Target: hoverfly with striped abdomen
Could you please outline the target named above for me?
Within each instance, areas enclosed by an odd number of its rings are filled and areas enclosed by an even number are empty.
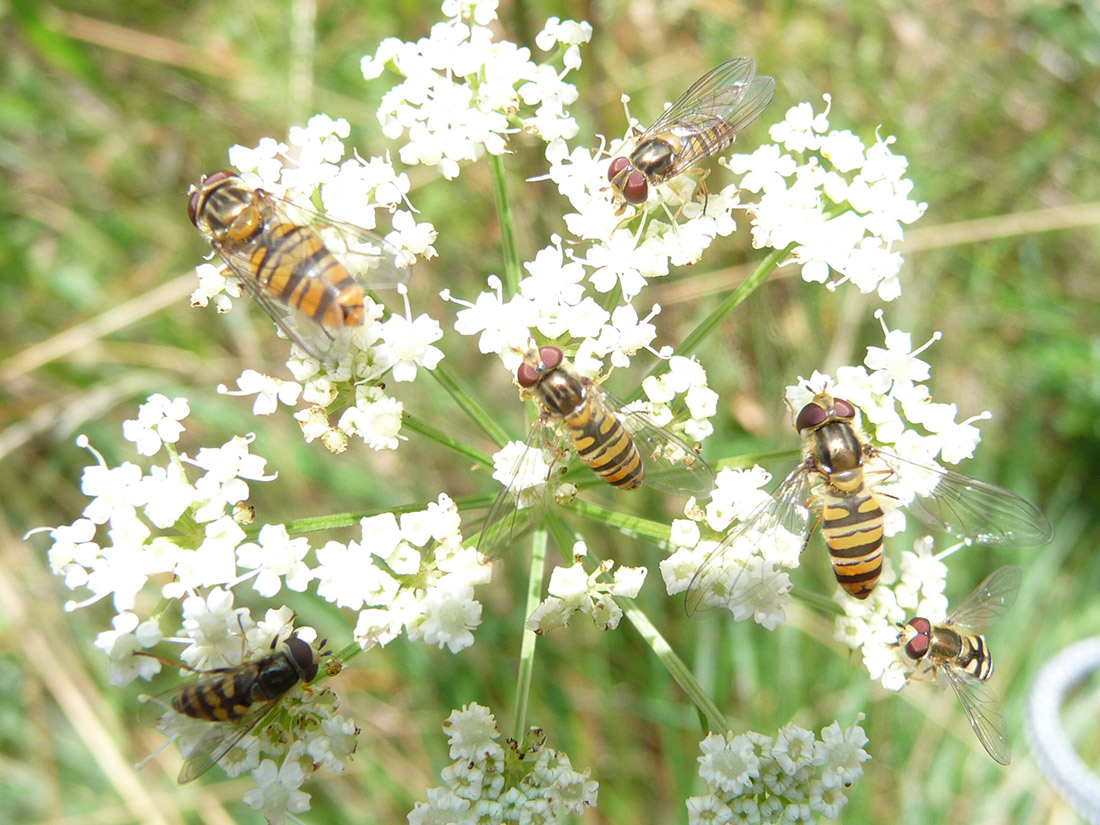
[[[939,625],[923,617],[915,617],[901,625],[897,643],[912,661],[928,665],[932,672],[942,671],[956,694],[980,742],[992,758],[1001,765],[1008,765],[1011,760],[1011,750],[1004,713],[996,696],[987,683],[993,672],[993,661],[982,632],[988,629],[1015,603],[1022,577],[1021,568],[1017,566],[1004,566],[993,572]]]
[[[855,598],[867,599],[882,573],[884,518],[882,502],[894,497],[878,487],[891,478],[910,486],[910,500],[897,503],[926,524],[966,543],[1024,546],[1044,544],[1052,538],[1050,523],[1033,504],[1003,488],[936,466],[917,463],[892,454],[872,444],[855,426],[856,406],[821,391],[796,414],[795,425],[803,440],[803,459],[768,500],[732,528],[720,544],[704,559],[688,588],[686,606],[691,615],[705,607],[730,607],[746,595],[739,559],[745,556],[746,545],[799,542],[803,550],[814,527],[820,521],[838,583]]]
[[[516,481],[531,451],[550,439],[545,428],[553,420],[559,421],[567,434],[573,451],[602,479],[618,489],[631,490],[646,485],[658,490],[689,495],[705,495],[713,488],[714,478],[709,466],[685,440],[656,424],[641,411],[628,411],[592,379],[580,376],[564,365],[564,355],[557,346],[531,347],[517,370],[516,383],[536,399],[542,411],[529,433],[523,453],[508,473],[505,486],[491,506],[477,548],[489,561],[498,557],[540,520],[546,502],[543,496],[530,501],[515,492]],[[540,483],[552,477],[556,457],[565,451],[550,449],[555,457]]]
[[[194,780],[218,762],[267,715],[272,708],[300,683],[307,684],[317,677],[320,653],[305,641],[292,634],[282,642],[274,638],[269,652],[236,666],[199,671],[199,677],[173,690],[167,702],[158,697],[144,699],[169,711],[210,725],[191,746],[178,777],[180,785]]]
[[[649,187],[664,183],[688,170],[702,159],[721,152],[733,142],[738,134],[756,119],[773,100],[776,89],[775,80],[769,76],[756,76],[756,60],[750,57],[741,57],[722,64],[699,79],[646,130],[633,140],[634,147],[630,154],[617,157],[610,164],[607,175],[615,200],[635,205],[643,204],[648,198]]]
[[[311,356],[322,362],[336,360],[346,347],[348,333],[366,322],[364,303],[369,288],[393,288],[410,280],[409,256],[368,230],[328,218],[263,190],[250,187],[235,172],[219,171],[207,176],[191,188],[188,211],[193,224],[239,280],[241,284],[289,338]]]

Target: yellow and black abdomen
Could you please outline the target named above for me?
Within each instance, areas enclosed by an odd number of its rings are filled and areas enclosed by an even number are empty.
[[[313,228],[284,222],[268,223],[251,256],[252,269],[260,286],[265,292],[323,325],[332,328],[361,325],[364,319],[363,294],[361,287],[348,271],[327,248]]]
[[[838,583],[855,598],[864,599],[868,597],[882,574],[884,513],[872,494],[862,484],[856,492],[844,493],[827,484],[823,497],[823,532]]]
[[[255,667],[247,666],[217,671],[184,688],[172,698],[171,704],[176,711],[193,718],[215,722],[235,721],[241,718],[257,700],[252,694],[257,683]]]
[[[805,435],[807,448],[825,482],[821,496],[823,501],[823,532],[838,583],[855,598],[864,599],[869,596],[881,575],[884,513],[864,481],[862,444],[848,421],[830,419]]]
[[[616,415],[608,411],[589,395],[581,406],[564,419],[571,436],[574,448],[582,460],[606,482],[622,489],[636,489],[643,483],[644,469],[639,452],[632,438]]]
[[[642,485],[644,470],[640,454],[632,438],[617,416],[606,408],[597,395],[592,382],[559,368],[546,372],[537,383],[537,392],[547,413],[562,420],[569,432],[574,448],[582,460],[606,482],[623,489],[633,489]]]
[[[993,661],[984,637],[980,635],[963,633],[950,627],[936,626],[934,630],[930,658],[933,663],[947,665],[958,671],[965,672],[978,681],[987,681],[994,671]]]

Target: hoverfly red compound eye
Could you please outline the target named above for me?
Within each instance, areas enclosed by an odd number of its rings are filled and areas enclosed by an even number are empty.
[[[545,371],[555,368],[560,365],[563,359],[563,353],[559,348],[552,346],[540,347],[540,358]]]
[[[193,225],[197,226],[197,217],[198,203],[202,194],[202,190],[194,187],[191,192],[188,207],[188,215]]]
[[[795,426],[800,433],[808,429],[812,429],[820,426],[828,420],[828,414],[826,410],[815,401],[808,404],[802,408],[797,417]]]
[[[516,381],[521,387],[529,389],[535,386],[542,376],[542,372],[539,368],[528,363],[524,362],[518,367],[516,375]]]
[[[929,651],[931,643],[931,624],[926,618],[917,617],[907,622],[906,626],[912,629],[916,634],[905,645],[905,652],[911,659],[918,660],[923,659]]]
[[[648,182],[645,176],[640,172],[634,171],[628,177],[623,189],[623,196],[626,201],[634,205],[638,205],[643,203],[647,200],[648,194]]]
[[[631,165],[629,159],[625,157],[616,157],[611,163],[608,168],[607,177],[609,182],[613,182],[618,175],[626,168]]]
[[[533,364],[530,360],[526,360],[518,367],[516,378],[518,384],[522,387],[529,389],[535,386],[547,372],[559,366],[564,358],[562,352],[558,347],[546,346],[539,349],[539,363]],[[530,358],[530,352],[526,358]]]
[[[850,420],[855,418],[855,408],[851,403],[843,399],[834,399],[833,409],[836,416],[841,419]]]

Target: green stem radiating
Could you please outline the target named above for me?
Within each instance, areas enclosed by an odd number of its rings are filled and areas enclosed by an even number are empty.
[[[403,426],[477,463],[487,467],[494,466],[491,456],[454,438],[405,411],[402,417]]]
[[[710,697],[695,678],[690,669],[677,655],[645,614],[632,600],[616,599],[627,618],[650,647],[672,677],[704,716],[711,731],[723,734],[731,729],[730,724]]]
[[[534,656],[538,635],[524,627],[517,680],[516,700],[514,714],[513,738],[518,742],[522,742],[527,730],[526,717],[534,666]],[[540,528],[533,533],[528,586],[524,617],[530,616],[539,604],[543,586],[545,559],[547,544],[547,532]]]
[[[755,291],[778,266],[779,262],[789,254],[789,249],[773,251],[761,262],[750,276],[736,288],[686,337],[676,350],[677,355],[690,356],[704,339],[730,314]]]
[[[508,198],[503,160],[501,156],[489,155],[488,161],[496,211],[501,233],[501,244],[504,261],[504,278],[505,297],[509,298],[517,294],[521,274],[520,261],[516,239],[513,219]]]
[[[497,417],[486,410],[455,378],[442,363],[429,373],[448,393],[456,403],[486,434],[499,448],[512,439],[497,421]]]
[[[671,525],[632,515],[618,512],[594,503],[580,499],[576,499],[566,507],[581,516],[598,522],[633,537],[649,539],[667,543],[671,533]]]

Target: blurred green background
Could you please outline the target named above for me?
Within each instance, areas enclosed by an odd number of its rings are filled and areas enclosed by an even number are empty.
[[[30,527],[70,523],[85,505],[79,475],[91,457],[72,443],[83,432],[113,465],[135,457],[119,426],[151,392],[188,396],[192,410],[183,450],[253,431],[279,482],[253,486],[253,502],[264,522],[492,491],[488,478],[414,436],[395,454],[373,454],[358,444],[337,459],[303,442],[289,413],[255,420],[250,401],[217,395],[248,366],[285,377],[285,348],[261,313],[190,309],[193,268],[207,251],[186,218],[186,190],[201,174],[224,167],[229,146],[277,137],[318,111],[348,118],[362,156],[389,151],[372,112],[393,76],[366,85],[358,61],[387,36],[417,39],[441,16],[435,4],[409,2],[103,3],[1,2],[0,168],[0,807],[14,823],[259,822],[239,801],[245,780],[176,787],[174,757],[164,755],[141,775],[129,768],[161,738],[134,725],[135,693],[106,687],[106,661],[91,645],[112,614],[108,605],[64,615],[69,595],[44,564],[48,538],[20,539]],[[1023,699],[1036,668],[1059,647],[1100,630],[1097,490],[1100,486],[1100,285],[1096,271],[1100,218],[1100,12],[1092,3],[742,3],[708,0],[532,3],[502,1],[500,30],[530,47],[548,15],[591,21],[596,30],[578,74],[580,134],[622,134],[621,92],[631,93],[631,112],[645,123],[705,70],[735,55],[750,54],[779,82],[776,102],[738,146],[748,152],[789,106],[833,94],[832,127],[896,135],[927,214],[906,236],[902,299],[886,307],[886,321],[922,342],[936,329],[945,335],[930,351],[933,399],[959,403],[961,418],[991,409],[978,456],[962,469],[1036,500],[1056,526],[1055,542],[1039,551],[969,550],[952,558],[949,597],[956,603],[998,563],[1019,562],[1026,568],[1022,597],[991,638],[1015,748],[1014,764],[1002,770],[981,751],[952,695],[922,684],[888,696],[833,641],[827,620],[802,609],[780,630],[685,620],[679,600],[661,599],[657,580],[643,589],[642,605],[686,661],[709,650],[705,683],[734,724],[772,734],[789,720],[814,729],[865,712],[871,755],[842,822],[1068,822],[1074,819],[1036,770],[1021,732]],[[311,783],[314,822],[399,823],[448,762],[440,724],[454,706],[487,703],[509,731],[522,617],[523,565],[516,555],[496,573],[475,647],[458,656],[399,641],[358,658],[334,683],[363,732],[357,758],[344,777],[321,773]],[[616,823],[684,822],[683,798],[702,791],[696,773],[700,733],[694,711],[630,627],[603,635],[579,618],[570,629],[540,642],[529,719],[600,782],[599,807],[586,821]],[[780,395],[798,375],[860,361],[866,345],[882,345],[873,302],[846,286],[833,295],[787,271],[774,276],[699,353],[723,399],[706,455],[713,459],[798,444]],[[419,268],[410,297],[449,331],[454,309],[437,298],[442,287],[472,298],[502,265],[487,170],[481,163],[450,183],[413,168],[413,202],[439,230],[439,258]],[[642,296],[662,304],[661,341],[676,341],[758,262],[744,227],[690,270],[677,273]],[[533,255],[561,225],[562,202],[551,185],[523,183],[545,168],[538,147],[520,137],[506,163],[523,255]],[[396,392],[411,411],[486,450],[492,446],[421,380]],[[498,363],[450,332],[440,345],[491,398],[510,397]],[[816,538],[795,583],[832,592],[827,560]],[[303,619],[345,642],[353,619],[301,601]],[[626,563],[657,563],[659,550],[610,535],[605,550]],[[1086,761],[1100,766],[1095,712],[1073,717]],[[519,436],[524,415],[518,406],[501,414]]]

